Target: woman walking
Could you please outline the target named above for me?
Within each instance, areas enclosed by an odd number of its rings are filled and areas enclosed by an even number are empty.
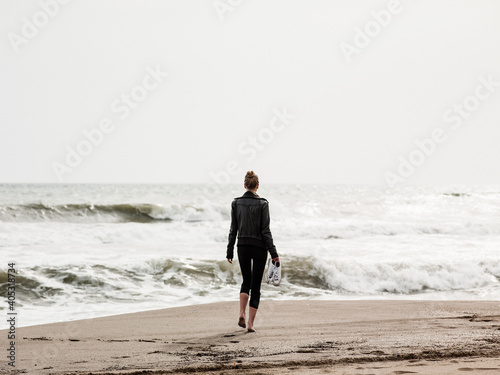
[[[249,330],[247,332],[255,332],[253,327],[260,299],[260,289],[267,258],[268,250],[273,261],[279,262],[279,257],[275,247],[270,229],[270,218],[268,201],[258,196],[256,192],[259,186],[258,176],[252,171],[248,171],[245,176],[244,185],[246,192],[240,197],[234,199],[231,208],[231,220],[226,257],[229,263],[232,263],[234,246],[237,238],[238,258],[243,279],[240,291],[240,312],[238,325]],[[249,302],[249,315],[248,324],[246,324],[245,317],[246,306]]]

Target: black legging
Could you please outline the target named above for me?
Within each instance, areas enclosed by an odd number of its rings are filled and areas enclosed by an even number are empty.
[[[245,293],[250,295],[250,307],[258,309],[260,298],[260,289],[267,258],[267,250],[253,246],[238,246],[238,258],[241,270],[243,281],[241,286],[240,293]],[[252,264],[252,259],[253,261],[253,267]]]

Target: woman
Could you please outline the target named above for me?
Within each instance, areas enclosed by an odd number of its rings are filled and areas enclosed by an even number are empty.
[[[238,237],[238,258],[243,279],[240,291],[240,312],[238,325],[244,328],[248,327],[248,332],[255,332],[253,327],[260,299],[260,288],[267,257],[268,250],[273,261],[279,262],[279,257],[275,247],[270,229],[270,218],[268,201],[258,196],[256,192],[259,186],[258,176],[252,171],[248,171],[245,177],[244,184],[246,191],[241,197],[233,199],[231,210],[231,221],[226,258],[230,264],[233,259],[233,251],[236,240]],[[249,302],[249,318],[247,327],[245,320],[246,307]]]

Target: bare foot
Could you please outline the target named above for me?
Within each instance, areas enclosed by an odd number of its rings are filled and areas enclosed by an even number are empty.
[[[245,318],[240,316],[238,322],[238,326],[243,327],[241,328],[246,328]]]
[[[249,332],[247,333],[251,333],[256,332],[256,330],[252,328],[249,327],[247,331]]]

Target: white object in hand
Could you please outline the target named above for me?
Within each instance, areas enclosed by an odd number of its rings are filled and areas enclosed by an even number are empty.
[[[266,273],[266,281],[269,285],[271,282],[273,285],[278,286],[280,285],[281,277],[281,263],[272,261],[272,259],[269,259],[267,272]]]

